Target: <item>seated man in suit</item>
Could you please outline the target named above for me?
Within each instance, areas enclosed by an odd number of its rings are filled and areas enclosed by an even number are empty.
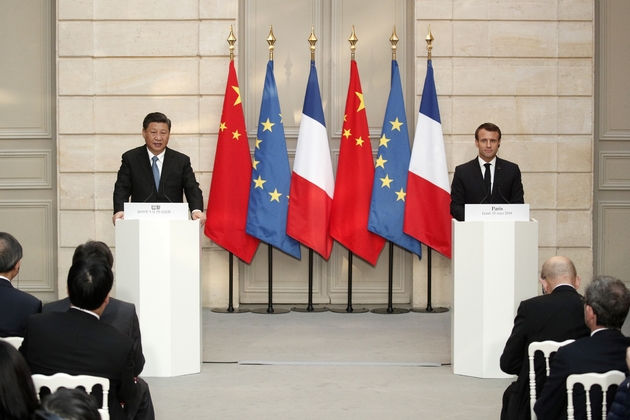
[[[181,203],[185,194],[193,220],[199,219],[202,226],[205,222],[206,217],[203,211],[203,195],[195,176],[188,156],[167,147],[170,138],[171,122],[163,113],[155,112],[147,115],[143,122],[142,135],[145,141],[145,145],[135,148],[124,153],[114,188],[113,199],[114,212],[113,223],[120,219],[124,219],[124,203],[131,198],[131,202],[158,202]]]
[[[101,322],[112,326],[122,333],[130,337],[133,341],[134,365],[134,374],[140,390],[133,399],[127,401],[126,410],[130,417],[139,420],[150,420],[155,418],[153,405],[148,384],[143,379],[138,377],[142,371],[145,361],[142,349],[141,336],[139,322],[134,304],[123,301],[111,297],[100,318]],[[103,242],[90,240],[76,248],[72,258],[72,263],[92,257],[101,258],[112,269],[114,260],[110,248]],[[69,297],[57,301],[45,304],[42,311],[46,313],[51,312],[66,312],[71,306]]]
[[[32,314],[41,312],[42,308],[42,304],[40,300],[29,294],[13,287],[12,281],[18,274],[20,269],[23,251],[21,245],[11,234],[4,232],[0,232],[0,337],[18,336],[23,337],[28,317]]]
[[[524,204],[524,195],[520,169],[517,165],[496,156],[501,144],[501,129],[493,123],[484,123],[478,127],[475,133],[475,144],[479,152],[477,157],[470,161],[456,167],[451,188],[451,199],[450,212],[453,218],[460,221],[464,221],[464,204]]]
[[[529,370],[528,347],[531,342],[548,340],[561,341],[589,336],[589,330],[584,321],[583,297],[577,293],[580,283],[580,279],[571,260],[562,256],[555,256],[548,259],[542,266],[540,280],[543,286],[544,295],[531,298],[520,303],[514,322],[514,326],[500,359],[500,367],[505,373],[518,375],[517,379],[504,392],[501,419],[518,420],[530,420],[529,385]],[[540,394],[546,378],[544,358],[539,353],[535,359],[535,366],[537,374],[537,396]]]
[[[51,375],[60,371],[73,375],[84,374],[104,377],[110,379],[110,390],[108,404],[110,416],[113,420],[126,420],[128,416],[121,404],[131,400],[136,394],[138,387],[134,380],[133,341],[115,328],[100,321],[100,317],[109,301],[109,294],[113,284],[113,274],[111,268],[101,258],[91,257],[73,264],[68,273],[68,293],[72,306],[68,311],[37,314],[30,317],[28,322],[24,341],[20,349],[33,374]]]
[[[566,380],[569,375],[592,372],[603,373],[613,370],[628,371],[625,358],[627,348],[630,344],[630,340],[622,334],[620,330],[628,314],[630,307],[630,292],[621,280],[607,276],[597,276],[586,288],[584,302],[584,315],[585,321],[591,332],[590,336],[560,348],[551,364],[550,374],[536,403],[534,409],[539,420],[560,419],[566,418],[567,408]],[[576,386],[574,393],[575,420],[586,419],[585,404],[585,391]],[[593,418],[601,418],[602,396],[601,392],[595,392],[590,394]],[[608,397],[608,406],[614,397],[614,392],[609,392]]]

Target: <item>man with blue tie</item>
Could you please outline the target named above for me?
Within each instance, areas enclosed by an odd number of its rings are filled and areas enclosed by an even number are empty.
[[[117,219],[124,219],[124,202],[131,200],[133,202],[182,202],[185,194],[193,220],[200,220],[201,225],[205,224],[206,217],[203,211],[203,195],[195,176],[188,156],[167,147],[170,136],[171,122],[163,113],[154,112],[147,115],[143,122],[142,135],[145,141],[145,145],[135,148],[124,153],[114,188],[113,199],[114,213],[112,221],[115,225]]]

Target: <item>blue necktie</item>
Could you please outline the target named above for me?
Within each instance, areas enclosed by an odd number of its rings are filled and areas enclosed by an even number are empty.
[[[157,156],[153,156],[152,161],[153,161],[152,168],[153,175],[155,182],[156,187],[156,191],[159,190],[160,175],[159,170],[157,166],[158,157]]]

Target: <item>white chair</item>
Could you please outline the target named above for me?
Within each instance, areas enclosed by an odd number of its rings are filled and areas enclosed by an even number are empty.
[[[569,375],[566,382],[567,392],[567,420],[574,420],[573,389],[574,385],[578,383],[583,384],[585,390],[586,400],[586,404],[587,420],[592,420],[590,396],[589,391],[593,385],[600,385],[602,389],[602,419],[606,419],[607,414],[607,392],[609,387],[613,385],[619,385],[625,378],[625,374],[617,370],[612,370],[605,373],[593,373],[575,374]]]
[[[3,340],[11,344],[17,349],[21,346],[23,339],[23,337],[16,336],[13,336],[9,337],[0,337],[0,340]]]
[[[551,354],[556,352],[558,348],[574,341],[573,338],[562,342],[558,342],[550,340],[539,342],[531,342],[528,348],[529,366],[530,403],[531,420],[536,420],[537,417],[534,411],[534,406],[537,398],[536,391],[536,374],[534,364],[534,356],[537,351],[542,351],[545,360],[546,372],[546,376],[549,376],[550,368],[550,358]]]
[[[70,388],[84,387],[87,393],[90,393],[95,385],[101,385],[103,401],[102,406],[99,410],[102,420],[109,420],[108,403],[108,396],[110,384],[108,378],[86,375],[71,375],[64,373],[58,373],[48,376],[49,375],[33,374],[32,377],[33,381],[39,399],[39,393],[43,387],[47,387],[52,394],[61,387]]]

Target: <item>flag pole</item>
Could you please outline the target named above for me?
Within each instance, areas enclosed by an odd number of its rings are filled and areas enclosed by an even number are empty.
[[[393,265],[394,245],[393,241],[389,241],[389,255],[388,278],[388,304],[387,308],[377,308],[372,310],[371,312],[379,314],[397,314],[408,313],[410,309],[402,308],[393,308]],[[397,43],[399,39],[397,36],[395,26],[393,32],[389,40],[390,40],[392,52],[392,60],[396,60]]]
[[[313,249],[309,247],[309,255],[308,278],[308,303],[306,307],[300,306],[294,307],[290,310],[297,312],[324,312],[329,310],[325,307],[319,307],[315,308],[313,305],[313,264],[314,258]],[[310,58],[313,63],[315,60],[315,46],[317,39],[314,33],[314,28],[312,27],[311,33],[308,39],[310,46]]]
[[[438,307],[434,308],[431,301],[432,297],[432,265],[431,261],[432,249],[433,248],[427,247],[427,308],[413,308],[410,310],[414,312],[425,313],[440,313],[447,312],[449,308],[442,307]],[[434,39],[429,26],[429,30],[428,34],[425,39],[427,43],[428,56],[428,60],[431,60],[432,56],[432,43]]]
[[[261,314],[282,314],[291,312],[287,309],[283,308],[274,309],[273,306],[272,292],[273,276],[273,246],[268,243],[268,303],[267,308],[256,308],[251,310],[251,312]],[[273,56],[274,44],[276,40],[275,36],[273,34],[272,27],[270,27],[269,35],[267,39],[269,51],[269,60],[273,62]]]
[[[241,308],[234,308],[233,303],[233,253],[229,251],[229,277],[228,290],[229,294],[228,301],[228,306],[226,309],[222,308],[217,308],[211,309],[212,312],[219,313],[243,313],[250,312],[249,309]],[[236,38],[234,34],[232,25],[230,25],[230,32],[227,41],[229,45],[230,57],[230,61],[234,61],[234,54]]]
[[[365,313],[370,311],[366,308],[359,308],[355,309],[352,305],[352,289],[353,255],[352,251],[349,250],[348,261],[348,295],[347,306],[345,310],[344,309],[330,308],[330,311],[340,313]],[[356,36],[354,27],[353,25],[351,35],[348,40],[350,44],[351,56],[351,61],[355,61],[355,57],[356,43],[358,42],[358,38]]]

